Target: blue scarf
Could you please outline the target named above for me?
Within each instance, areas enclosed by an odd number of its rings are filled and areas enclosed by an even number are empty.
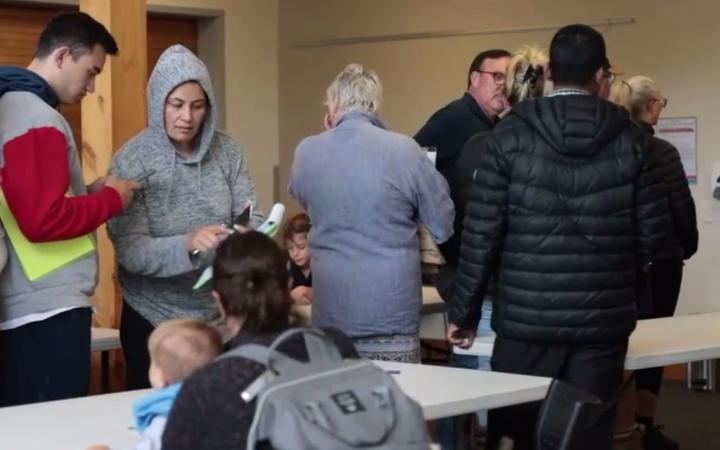
[[[7,92],[17,91],[30,92],[35,94],[54,109],[58,109],[59,99],[48,83],[39,75],[27,69],[18,66],[8,65],[0,65],[0,97]]]
[[[181,387],[181,383],[176,383],[161,389],[155,390],[146,396],[139,399],[134,403],[133,411],[138,431],[142,434],[155,417],[167,417],[175,399]]]

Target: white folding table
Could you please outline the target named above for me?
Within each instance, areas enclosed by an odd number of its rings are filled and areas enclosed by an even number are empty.
[[[712,359],[720,359],[720,312],[704,313],[655,319],[639,320],[635,332],[630,336],[628,351],[625,362],[625,369],[634,370]],[[472,347],[468,349],[461,349],[456,347],[452,350],[457,354],[484,356],[491,356],[495,337],[484,337],[476,339]]]
[[[147,393],[147,389],[6,408],[0,408],[0,446],[4,449],[43,450],[81,450],[93,444],[107,444],[116,449],[133,445],[139,439],[135,429],[131,411],[133,402]],[[544,398],[551,380],[547,378],[443,367],[382,362],[378,364],[394,376],[404,391],[420,404],[428,420],[487,409],[540,400]]]
[[[432,339],[445,340],[447,325],[446,316],[446,305],[440,296],[435,287],[427,286],[422,286],[422,293],[423,300],[421,310],[420,337],[424,339]],[[306,325],[310,323],[312,309],[312,305],[297,305],[293,307],[293,311],[300,321],[301,324]]]

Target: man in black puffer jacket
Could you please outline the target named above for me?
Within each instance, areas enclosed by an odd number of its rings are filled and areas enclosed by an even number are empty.
[[[449,341],[461,347],[471,346],[483,298],[490,279],[497,275],[497,295],[492,321],[497,336],[492,360],[493,370],[558,378],[609,402],[621,384],[628,337],[635,327],[640,275],[665,243],[667,230],[672,230],[664,185],[646,148],[647,136],[630,121],[626,111],[598,97],[610,75],[603,36],[589,26],[573,25],[560,29],[551,42],[550,69],[556,90],[548,97],[519,103],[486,139],[467,207],[455,293],[449,306]],[[539,409],[538,403],[490,411],[489,448],[495,448],[501,435],[514,438],[516,450],[532,449],[533,428]],[[611,444],[614,414],[608,413],[590,430],[584,430],[577,448],[609,450]]]

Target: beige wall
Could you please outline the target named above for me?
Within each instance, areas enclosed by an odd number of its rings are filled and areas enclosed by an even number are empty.
[[[273,202],[274,192],[273,169],[278,163],[278,56],[278,0],[148,0],[149,11],[167,12],[200,17],[199,36],[199,53],[210,69],[221,110],[221,122],[227,132],[243,145],[249,160],[251,175],[256,185],[261,206],[267,211]],[[25,3],[51,3],[77,5],[77,0],[24,0]]]
[[[444,31],[462,32],[540,26],[556,26],[574,22],[597,22],[608,18],[635,17],[637,24],[598,28],[605,34],[611,59],[624,67],[627,75],[644,74],[654,77],[671,100],[665,116],[697,115],[699,126],[699,185],[693,188],[699,215],[701,239],[699,253],[688,263],[681,297],[680,312],[720,309],[720,223],[708,223],[713,209],[708,193],[711,164],[720,158],[720,131],[719,66],[716,47],[720,39],[720,29],[715,23],[720,7],[714,0],[688,0],[679,7],[677,2],[646,0],[609,0],[605,2],[558,0],[551,4],[529,0],[455,0],[442,2],[434,0],[302,0],[149,0],[149,8],[206,16],[200,27],[200,52],[211,68],[218,90],[223,92],[226,130],[245,146],[263,207],[273,200],[273,166],[280,163],[280,197],[289,202],[285,187],[294,149],[301,137],[321,131],[323,89],[347,62],[363,62],[378,71],[385,85],[384,119],[392,129],[412,135],[435,109],[463,93],[467,66],[477,51],[493,47],[512,48],[532,42],[547,46],[553,31],[512,32],[438,39],[423,39],[301,49],[294,46],[301,42],[339,38]],[[55,0],[59,3],[77,3],[70,0]]]
[[[717,55],[720,32],[716,19],[720,12],[720,4],[713,0],[690,0],[681,3],[649,0],[609,1],[601,2],[558,0],[552,3],[527,0],[455,1],[415,0],[367,0],[360,2],[345,0],[281,0],[279,11],[279,106],[281,186],[285,186],[295,146],[302,137],[321,131],[323,89],[347,62],[361,62],[377,70],[384,84],[385,96],[382,114],[390,128],[412,135],[435,109],[463,93],[467,67],[477,51],[494,47],[514,48],[525,43],[549,44],[553,31],[534,31],[435,39],[423,39],[313,48],[294,48],[298,43],[339,38],[445,31],[476,31],[492,29],[561,25],[573,22],[598,22],[608,18],[635,17],[636,24],[598,28],[605,34],[611,61],[624,67],[626,75],[644,74],[655,78],[670,101],[665,116],[698,116],[699,131],[699,184],[693,191],[698,207],[701,240],[699,253],[687,264],[679,311],[684,313],[720,308],[720,223],[705,223],[711,211],[708,186],[712,161],[720,160],[720,103],[719,94],[720,66]]]

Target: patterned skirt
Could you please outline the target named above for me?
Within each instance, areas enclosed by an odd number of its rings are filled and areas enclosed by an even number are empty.
[[[420,340],[418,335],[376,335],[352,339],[359,356],[366,359],[384,361],[391,361],[409,363],[420,363]]]

